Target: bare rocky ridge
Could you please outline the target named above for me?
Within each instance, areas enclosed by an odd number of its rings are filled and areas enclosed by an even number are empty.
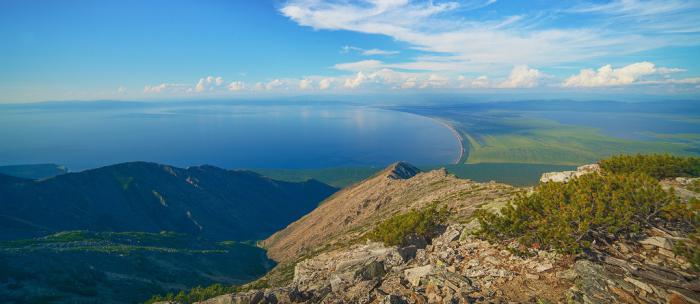
[[[648,230],[646,239],[611,244],[609,250],[588,255],[568,256],[523,246],[514,241],[507,244],[493,244],[472,236],[473,223],[466,220],[475,208],[499,209],[517,188],[491,183],[482,184],[455,178],[441,170],[417,174],[411,178],[391,179],[392,167],[377,176],[337,194],[313,212],[266,241],[274,258],[294,261],[296,254],[307,253],[296,262],[292,281],[284,285],[220,296],[203,302],[209,304],[246,303],[571,303],[700,303],[700,275],[685,258],[675,255],[672,250],[673,242],[685,237],[672,231]],[[390,247],[374,242],[346,242],[348,238],[357,238],[377,221],[402,210],[423,205],[435,200],[446,203],[454,213],[443,232],[428,244],[413,244],[404,248]],[[666,187],[674,187],[684,200],[698,194],[685,187],[691,181],[675,179],[661,182]],[[293,238],[301,236],[302,243],[296,245]],[[313,221],[322,221],[317,227]]]
[[[321,246],[328,248],[339,246],[356,239],[382,220],[386,219],[395,214],[422,207],[433,202],[447,202],[455,218],[467,219],[476,208],[483,204],[497,202],[504,203],[517,188],[508,185],[493,183],[479,183],[449,175],[445,169],[422,172],[407,163],[399,162],[390,166],[373,177],[340,191],[324,201],[319,207],[292,224],[261,242],[271,258],[280,262],[290,261],[300,256],[321,250]]]

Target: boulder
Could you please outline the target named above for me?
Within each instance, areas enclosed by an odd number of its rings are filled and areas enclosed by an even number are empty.
[[[667,239],[663,237],[653,236],[654,237],[649,237],[639,242],[640,244],[645,245],[649,245],[661,248],[668,250],[673,250],[673,246],[672,242]]]
[[[567,182],[572,179],[583,175],[598,172],[601,170],[598,164],[590,164],[577,167],[577,170],[573,171],[551,172],[543,173],[540,179],[540,182]]]
[[[416,267],[404,270],[404,275],[407,280],[414,286],[420,286],[420,280],[425,277],[433,273],[434,267],[431,265],[426,265],[424,266]]]

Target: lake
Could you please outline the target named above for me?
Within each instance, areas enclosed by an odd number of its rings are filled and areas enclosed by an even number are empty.
[[[347,104],[328,103],[222,102],[100,102],[71,102],[0,106],[0,165],[43,163],[59,163],[74,171],[127,161],[148,161],[180,166],[208,164],[226,168],[317,168],[347,166],[383,166],[401,159],[417,165],[450,164],[459,158],[459,142],[447,127],[429,118],[408,113]]]

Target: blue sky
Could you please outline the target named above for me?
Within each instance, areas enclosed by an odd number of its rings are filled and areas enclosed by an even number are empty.
[[[605,1],[420,1],[398,0],[350,1],[293,0],[285,1],[108,1],[54,1],[0,0],[0,102],[26,102],[52,100],[124,99],[129,100],[268,96],[435,92],[465,93],[516,92],[622,94],[626,93],[697,96],[700,88],[700,1],[637,1],[633,0]]]

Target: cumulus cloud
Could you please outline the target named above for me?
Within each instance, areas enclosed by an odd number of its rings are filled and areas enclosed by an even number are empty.
[[[274,79],[265,84],[265,89],[268,90],[273,90],[281,87],[285,85],[285,82],[280,79]]]
[[[240,81],[232,81],[228,86],[228,90],[231,91],[239,91],[244,89],[245,87],[245,86],[244,82]]]
[[[449,85],[449,78],[435,74],[431,74],[421,83],[420,88],[447,88]]]
[[[150,86],[152,85],[146,85],[143,92],[149,94],[154,94],[168,92],[175,92],[186,91],[188,87],[190,87],[191,86],[185,84],[165,83],[160,83],[162,84]]]
[[[581,70],[579,74],[568,77],[562,84],[565,87],[594,87],[617,86],[628,85],[637,82],[645,76],[661,73],[667,73],[673,69],[663,68],[657,68],[653,63],[645,61],[631,64],[620,68],[613,68],[610,64],[602,66],[596,70],[588,69]]]
[[[299,89],[304,90],[312,89],[313,87],[313,81],[309,79],[303,79],[299,81]]]
[[[333,82],[333,79],[329,78],[324,78],[319,81],[319,89],[321,90],[325,90],[330,89]]]
[[[212,91],[213,90],[217,87],[221,86],[223,83],[223,78],[219,76],[217,77],[211,76],[209,76],[205,78],[200,78],[194,89],[195,92],[202,92],[206,90]]]
[[[353,89],[358,87],[364,83],[368,78],[363,72],[359,72],[352,78],[348,78],[345,80],[344,87]]]
[[[501,88],[531,88],[537,86],[539,78],[540,78],[544,75],[538,70],[533,68],[530,68],[526,65],[518,65],[513,68],[508,78],[504,81],[497,85]]]

